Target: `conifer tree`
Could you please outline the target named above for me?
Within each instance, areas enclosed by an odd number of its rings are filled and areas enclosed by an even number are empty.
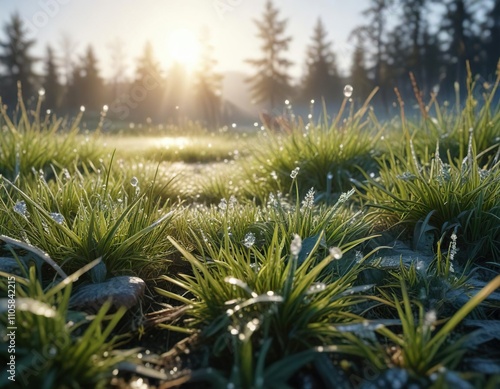
[[[258,30],[257,36],[262,40],[262,56],[258,59],[250,59],[246,61],[256,69],[256,74],[246,80],[250,83],[252,97],[255,103],[266,103],[271,110],[280,102],[284,101],[291,94],[290,78],[288,70],[292,63],[282,55],[287,51],[292,38],[285,35],[287,20],[279,20],[279,10],[275,8],[271,0],[268,0],[261,20],[254,20]]]
[[[44,102],[45,106],[49,109],[57,109],[61,106],[62,92],[63,92],[61,82],[60,84],[58,69],[54,52],[53,48],[49,44],[46,49],[46,56],[44,62],[44,70],[43,85],[45,92],[45,98]]]
[[[143,53],[138,61],[135,75],[135,79],[130,90],[130,94],[129,98],[132,99],[132,103],[131,108],[135,109],[135,118],[143,122],[149,118],[156,121],[161,120],[163,105],[163,95],[165,83],[159,63],[155,57],[152,44],[148,41],[144,47]]]
[[[359,31],[355,31],[351,36],[351,39],[355,39],[356,42],[352,56],[352,62],[350,72],[350,83],[353,87],[355,97],[363,101],[365,100],[374,88],[373,83],[369,76],[366,61],[366,50],[363,43],[363,36]]]
[[[302,100],[305,101],[324,98],[327,102],[342,95],[342,91],[334,54],[331,48],[332,43],[327,40],[327,33],[321,20],[319,18],[315,27],[311,44],[307,49],[306,60],[306,74],[303,82],[302,95]]]
[[[38,85],[38,78],[33,69],[34,64],[38,59],[29,53],[36,41],[27,37],[27,32],[18,13],[14,13],[4,27],[5,41],[0,41],[0,65],[2,65],[4,74],[0,80],[1,92],[3,101],[10,105],[14,105],[17,101],[17,82],[22,83],[23,94],[26,99],[33,96]]]
[[[87,111],[96,112],[100,111],[105,101],[104,96],[104,83],[99,74],[96,57],[93,48],[89,45],[83,57],[80,58],[80,64],[74,65],[70,82],[68,87],[67,98],[71,109],[78,109],[82,104]]]
[[[446,35],[445,43],[447,47],[445,59],[448,69],[448,74],[449,82],[460,81],[464,80],[466,76],[466,62],[469,61],[473,66],[477,52],[476,42],[479,38],[474,35],[473,26],[475,24],[474,15],[474,6],[478,4],[476,0],[450,0],[445,3],[446,7],[446,11],[443,18],[441,32]]]
[[[218,127],[220,121],[221,107],[221,86],[222,76],[215,71],[215,67],[217,63],[213,56],[213,47],[210,42],[209,31],[204,27],[200,36],[200,43],[202,51],[199,69],[195,74],[196,92],[198,104],[201,109],[201,114],[209,128],[214,128]]]
[[[500,61],[500,0],[495,0],[493,5],[486,16],[485,31],[486,29],[485,48],[487,63],[487,67],[485,76],[493,76],[497,70],[498,61]]]

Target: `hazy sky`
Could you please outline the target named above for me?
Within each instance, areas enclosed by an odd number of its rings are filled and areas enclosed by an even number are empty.
[[[220,71],[252,71],[243,60],[257,56],[260,42],[256,38],[256,27],[253,20],[262,14],[266,0],[100,0],[0,0],[0,23],[2,27],[16,9],[29,28],[30,35],[37,40],[35,54],[42,56],[48,42],[60,53],[62,33],[69,35],[76,44],[76,53],[81,54],[89,43],[95,47],[103,75],[110,76],[110,43],[118,38],[123,42],[129,67],[133,69],[146,41],[151,41],[157,57],[165,69],[176,54],[172,42],[172,36],[176,37],[180,30],[191,35],[199,34],[203,26],[208,27]],[[296,77],[302,72],[306,47],[310,40],[314,24],[320,16],[328,31],[341,68],[345,68],[350,60],[352,44],[346,40],[353,28],[364,21],[360,13],[367,5],[369,0],[312,0],[275,0],[274,4],[280,9],[281,18],[288,18],[287,33],[294,37],[288,56],[295,64],[291,71]],[[5,38],[2,29],[0,37]]]

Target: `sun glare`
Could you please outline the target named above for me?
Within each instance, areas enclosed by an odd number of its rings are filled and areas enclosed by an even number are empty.
[[[173,31],[169,37],[168,44],[169,54],[173,60],[182,64],[189,69],[193,69],[198,61],[200,49],[198,39],[192,31],[187,29],[180,29]]]

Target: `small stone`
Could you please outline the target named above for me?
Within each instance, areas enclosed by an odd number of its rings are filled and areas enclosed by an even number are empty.
[[[116,308],[123,306],[128,309],[137,304],[140,298],[144,295],[145,287],[145,283],[141,278],[129,276],[119,276],[100,283],[84,285],[77,289],[71,297],[70,304],[70,308],[86,311],[90,311],[94,312],[98,311],[101,307],[108,299],[112,299],[112,306]]]

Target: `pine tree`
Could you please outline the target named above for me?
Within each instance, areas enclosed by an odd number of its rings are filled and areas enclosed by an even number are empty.
[[[365,42],[370,44],[374,49],[371,54],[370,62],[374,64],[371,70],[373,83],[381,89],[377,96],[382,100],[382,104],[388,109],[389,96],[392,96],[392,92],[394,85],[391,84],[390,69],[386,51],[387,47],[387,13],[390,7],[394,5],[394,0],[370,0],[370,6],[363,11],[363,15],[369,18],[367,24],[357,29],[359,34],[363,34]]]
[[[424,92],[428,93],[432,91],[436,92],[435,87],[439,89],[442,75],[443,73],[443,64],[442,53],[437,35],[430,32],[428,22],[423,24],[422,43],[422,50],[423,54],[419,65],[421,68],[421,75],[424,88]]]
[[[476,41],[479,39],[474,35],[473,26],[475,21],[473,16],[474,6],[478,2],[475,0],[450,0],[445,3],[446,7],[446,11],[443,18],[441,31],[448,36],[445,42],[447,46],[446,53],[446,59],[448,67],[448,74],[450,83],[457,81],[463,81],[466,76],[465,68],[468,60],[474,65],[477,53]]]
[[[100,77],[97,65],[97,60],[93,48],[89,45],[83,58],[82,67],[81,66],[82,73],[83,91],[82,89],[83,104],[92,111],[100,111],[104,103],[104,84],[102,78]]]
[[[371,3],[370,7],[363,11],[363,15],[370,18],[364,29],[360,30],[365,32],[368,40],[372,43],[375,48],[375,52],[373,53],[374,61],[374,80],[376,84],[381,85],[383,82],[381,72],[385,59],[385,37],[387,24],[386,17],[386,13],[389,7],[393,5],[394,0],[371,0],[370,3]]]
[[[89,45],[84,55],[80,60],[80,64],[74,65],[67,95],[70,108],[75,109],[82,105],[89,111],[94,112],[100,111],[104,103],[104,84],[99,72],[97,65],[97,60],[91,45]]]
[[[113,73],[111,78],[113,99],[118,98],[123,91],[124,85],[126,80],[125,75],[127,67],[125,50],[124,46],[123,41],[116,37],[112,42],[109,43],[111,65],[113,70]]]
[[[312,43],[307,49],[306,70],[306,74],[303,82],[302,101],[306,101],[323,98],[327,101],[337,98],[341,95],[341,85],[335,60],[335,56],[331,48],[332,43],[326,40],[327,34],[321,19],[318,19],[312,38]]]
[[[416,72],[422,57],[421,49],[423,46],[424,22],[425,23],[424,15],[427,10],[427,0],[407,0],[402,3],[402,10],[403,10],[401,27],[403,28],[403,32],[407,35],[409,50],[407,61],[408,63],[409,71]]]
[[[355,48],[352,57],[352,63],[350,71],[350,83],[353,87],[355,96],[363,101],[365,100],[374,88],[373,82],[369,77],[366,61],[366,55],[365,57],[366,50],[363,43],[363,36],[359,31],[355,31],[349,39],[356,39]]]
[[[216,128],[220,125],[221,103],[221,86],[222,76],[215,71],[216,61],[213,57],[213,48],[210,42],[209,32],[205,27],[200,34],[200,43],[202,50],[199,69],[195,75],[196,80],[195,82],[198,104],[201,108],[202,115],[206,123],[209,128]]]
[[[139,59],[136,70],[135,79],[130,90],[130,99],[132,99],[132,108],[137,108],[134,115],[138,120],[143,121],[149,119],[157,121],[161,119],[163,107],[163,102],[165,82],[159,63],[156,59],[154,54],[153,47],[150,42],[147,42],[144,47],[143,53]]]
[[[485,41],[485,49],[487,61],[487,67],[485,76],[493,76],[497,70],[498,61],[500,61],[500,0],[495,0],[493,6],[487,14],[486,17],[485,29],[487,34]]]
[[[402,40],[402,47],[400,51],[393,53],[393,63],[399,64],[399,69],[395,70],[402,75],[401,86],[406,86],[406,91],[399,89],[406,95],[413,95],[412,87],[408,79],[408,75],[411,71],[415,77],[420,88],[426,95],[438,80],[435,75],[440,66],[441,57],[436,39],[432,39],[429,29],[428,18],[425,17],[430,14],[429,4],[429,0],[406,0],[401,2],[401,22],[397,27],[398,31],[397,34]]]
[[[43,81],[43,86],[45,90],[45,99],[44,103],[47,108],[52,109],[58,109],[61,104],[62,94],[63,90],[59,80],[59,75],[53,48],[48,44],[46,51],[44,80]]]
[[[38,78],[33,69],[34,64],[38,59],[31,55],[30,51],[35,42],[34,40],[28,38],[19,13],[14,13],[11,17],[9,22],[4,26],[4,32],[6,37],[6,41],[0,41],[0,47],[2,51],[0,54],[0,64],[4,66],[5,74],[1,80],[2,100],[8,104],[14,105],[17,100],[17,82],[21,83],[24,97],[28,98],[33,96],[38,85]]]
[[[287,51],[292,38],[285,36],[285,29],[287,24],[287,20],[279,20],[279,10],[275,8],[271,0],[267,0],[262,20],[254,20],[258,30],[257,36],[262,40],[262,57],[259,59],[250,59],[246,61],[256,68],[256,74],[247,80],[251,87],[251,93],[255,103],[266,103],[272,111],[277,103],[286,99],[291,92],[290,81],[290,77],[287,72],[292,62],[283,57],[283,52]]]

